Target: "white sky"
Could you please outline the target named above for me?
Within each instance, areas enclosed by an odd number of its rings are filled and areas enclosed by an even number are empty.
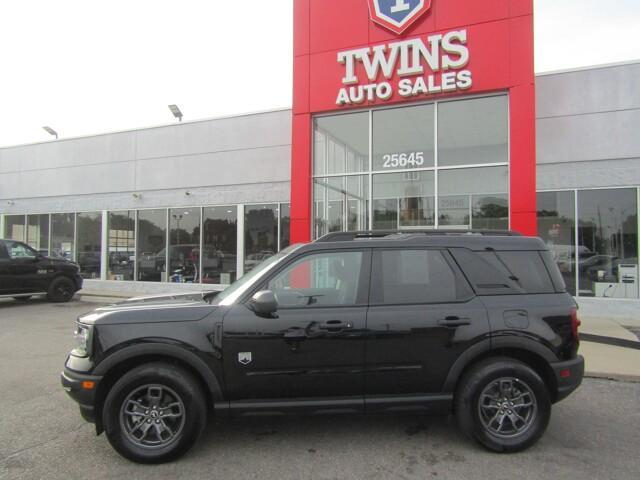
[[[292,0],[0,0],[0,104],[3,110],[0,120],[0,146],[51,140],[41,127],[47,125],[57,130],[61,138],[168,123],[174,120],[166,105],[174,103],[180,106],[187,120],[290,106],[292,85]],[[640,59],[640,0],[534,0],[536,9],[536,71],[545,71],[629,60]]]

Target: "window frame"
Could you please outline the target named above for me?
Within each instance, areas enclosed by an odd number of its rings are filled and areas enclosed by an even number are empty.
[[[273,280],[281,273],[288,268],[299,261],[313,256],[332,253],[344,253],[353,252],[362,253],[362,260],[360,269],[358,290],[356,294],[356,302],[351,305],[319,305],[297,306],[278,306],[278,311],[326,309],[349,308],[360,308],[369,306],[369,298],[371,281],[372,259],[372,248],[363,248],[351,247],[349,248],[340,248],[316,250],[301,253],[293,257],[285,262],[263,279],[243,296],[238,303],[248,306],[248,304],[256,293],[267,289],[268,284]]]
[[[376,248],[372,256],[370,289],[369,294],[369,307],[375,307],[398,306],[400,307],[407,306],[442,305],[467,303],[474,299],[476,295],[470,283],[459,267],[450,253],[448,248],[412,246],[408,248],[394,247]],[[382,292],[383,284],[383,275],[377,275],[384,270],[381,267],[382,254],[386,251],[436,251],[440,253],[448,266],[452,271],[456,284],[456,299],[452,301],[398,303],[374,302],[375,294],[374,287],[379,288]],[[468,296],[461,296],[461,290],[467,289]]]

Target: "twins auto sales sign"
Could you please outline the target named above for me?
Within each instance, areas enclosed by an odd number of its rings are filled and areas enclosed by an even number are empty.
[[[343,67],[342,88],[339,89],[336,100],[337,106],[356,105],[366,102],[387,101],[398,95],[407,99],[470,89],[474,85],[471,71],[465,68],[470,60],[467,28],[405,40],[401,39],[387,43],[363,48],[338,52],[337,60]],[[368,0],[371,19],[399,36],[405,31],[430,9],[432,0]]]

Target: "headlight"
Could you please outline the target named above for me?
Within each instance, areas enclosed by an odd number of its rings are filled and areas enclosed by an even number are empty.
[[[90,326],[78,323],[74,332],[75,347],[73,351],[74,355],[82,357],[88,356],[90,352],[91,338],[91,330],[92,330]]]

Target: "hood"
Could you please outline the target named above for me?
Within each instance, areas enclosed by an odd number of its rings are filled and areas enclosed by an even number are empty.
[[[79,317],[80,322],[86,324],[117,324],[183,322],[200,320],[207,316],[217,308],[204,301],[201,294],[191,294],[187,295],[168,295],[152,297],[143,297],[132,299],[116,304],[100,307],[91,312]]]

